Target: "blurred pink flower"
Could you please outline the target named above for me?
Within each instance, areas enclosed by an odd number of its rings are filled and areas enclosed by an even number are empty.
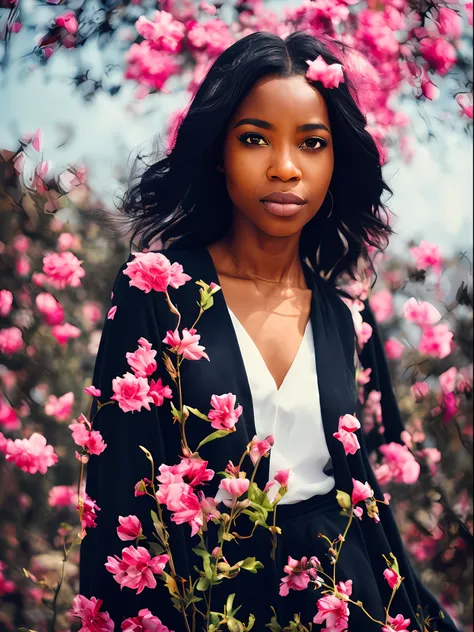
[[[458,93],[455,98],[456,103],[461,107],[459,112],[460,116],[465,116],[471,119],[473,118],[473,92],[469,93]],[[471,17],[472,15],[472,2],[471,5]]]
[[[72,616],[77,617],[81,619],[81,632],[113,632],[114,628],[114,623],[107,612],[100,612],[103,601],[92,596],[90,600],[81,595],[77,595],[74,599],[71,612]]]
[[[110,308],[107,314],[107,319],[110,320],[114,320],[117,310],[117,306],[115,305]]]
[[[150,403],[153,403],[153,399],[149,394],[149,385],[146,378],[137,377],[131,373],[127,372],[122,376],[114,378],[112,382],[112,386],[114,393],[111,399],[117,401],[119,406],[123,412],[129,412],[140,411],[143,406],[146,410],[150,410]]]
[[[51,283],[58,289],[63,289],[67,287],[77,287],[81,285],[80,279],[85,276],[85,271],[81,267],[82,261],[78,259],[73,253],[69,251],[58,253],[52,253],[43,257],[43,271],[46,275]]]
[[[11,356],[15,353],[23,349],[25,345],[23,340],[22,333],[20,329],[16,327],[3,328],[5,329],[0,330],[0,352],[8,356]]]
[[[429,326],[424,329],[423,334],[418,346],[418,349],[422,354],[442,359],[450,355],[453,349],[453,340],[454,334],[449,330],[449,325],[445,323],[442,323],[433,327]]]
[[[403,316],[407,321],[412,322],[422,327],[436,324],[441,318],[440,312],[430,303],[426,301],[419,302],[416,298],[412,297],[406,301],[403,307]]]
[[[75,339],[79,337],[82,333],[80,329],[68,323],[54,325],[51,330],[52,335],[54,336],[60,345],[66,344],[71,339]]]
[[[100,397],[101,395],[101,390],[91,385],[92,386],[85,387],[84,390],[85,393],[93,397]]]
[[[58,398],[54,395],[49,395],[45,407],[45,414],[53,417],[59,422],[68,420],[72,413],[72,409],[74,402],[74,392],[69,392]]]
[[[75,506],[77,503],[77,485],[57,485],[59,486],[54,486],[50,489],[48,499],[48,504],[52,507],[56,507]]]
[[[153,15],[153,21],[148,20],[145,16],[140,16],[135,25],[138,32],[143,38],[150,41],[154,48],[163,50],[172,53],[176,53],[180,51],[182,41],[185,35],[186,29],[185,25],[181,22],[174,19],[172,14],[165,11],[160,11],[156,10]]]
[[[0,292],[0,317],[7,317],[10,313],[13,301],[13,294],[9,290],[3,289]]]
[[[420,465],[415,458],[406,445],[402,445],[395,442],[381,445],[379,449],[383,456],[383,463],[389,467],[391,475],[396,483],[413,484],[418,480],[420,472]]]
[[[435,21],[440,35],[444,35],[448,38],[455,39],[461,37],[463,28],[461,17],[458,12],[446,7],[440,7],[438,10],[438,14]]]
[[[153,589],[158,584],[154,575],[161,575],[170,558],[166,555],[161,555],[151,558],[150,553],[143,547],[128,546],[122,550],[122,558],[116,556],[108,556],[105,566],[108,571],[113,574],[116,582],[120,584],[121,589],[127,587],[137,591],[139,595],[146,587]]]
[[[394,338],[389,338],[384,345],[386,356],[390,359],[399,359],[403,354],[405,350],[405,346],[399,341]]]
[[[366,500],[374,496],[374,491],[367,482],[364,484],[356,479],[352,479],[353,485],[352,497],[352,501],[353,505],[355,505],[362,501]]]
[[[37,307],[41,315],[47,324],[51,326],[61,324],[64,318],[64,309],[60,302],[58,302],[54,296],[46,292],[42,292],[37,295],[35,301]]]
[[[27,439],[16,439],[7,445],[6,460],[13,463],[29,474],[34,474],[39,471],[40,473],[45,474],[48,468],[52,466],[58,462],[58,457],[54,450],[53,446],[47,444],[46,438],[42,435],[38,433],[34,433]]]
[[[280,470],[276,472],[273,478],[276,482],[280,484],[281,487],[288,487],[289,481],[291,474],[291,469],[287,468],[289,469],[286,469]]]
[[[0,394],[0,425],[4,430],[9,431],[16,430],[21,427],[21,423],[19,418],[16,413],[1,393]]]
[[[393,294],[387,289],[383,289],[372,293],[369,299],[369,303],[377,322],[383,322],[389,319],[393,314]]]
[[[87,301],[82,307],[82,315],[91,326],[95,326],[102,318],[102,310],[101,306],[97,303],[92,301]]]
[[[455,65],[457,58],[456,48],[444,38],[440,37],[433,38],[429,37],[423,37],[420,42],[420,51],[423,56],[437,73],[442,76],[447,74]]]
[[[78,28],[78,24],[76,16],[74,11],[67,11],[62,14],[56,17],[55,20],[57,26],[64,28],[68,33],[73,34],[77,32]]]
[[[439,246],[426,241],[422,240],[418,247],[411,247],[409,250],[411,254],[415,257],[417,270],[429,270],[431,267],[435,273],[440,273],[443,260]]]
[[[225,430],[234,431],[237,422],[242,413],[243,409],[241,405],[236,406],[236,395],[231,393],[220,395],[213,394],[211,397],[211,403],[212,409],[209,411],[208,416],[211,421],[211,426],[217,430]]]

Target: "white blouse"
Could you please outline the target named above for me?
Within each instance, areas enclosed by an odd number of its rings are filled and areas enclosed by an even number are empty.
[[[278,470],[287,469],[291,470],[287,494],[281,499],[280,504],[291,504],[307,499],[315,495],[327,494],[335,485],[334,477],[322,471],[331,467],[331,460],[323,430],[311,321],[307,325],[301,344],[290,368],[279,390],[255,343],[232,311],[228,308],[233,323],[249,381],[253,402],[255,423],[258,439],[264,439],[271,433],[274,437],[274,445],[270,452],[270,481]],[[278,490],[279,486],[276,482],[267,494],[272,501]]]

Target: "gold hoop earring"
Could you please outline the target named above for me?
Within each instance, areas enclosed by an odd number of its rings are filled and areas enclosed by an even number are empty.
[[[331,191],[328,188],[328,192],[331,196],[331,200],[332,202],[330,211],[328,215],[324,218],[325,220],[329,219],[332,215],[334,203],[334,199]]]

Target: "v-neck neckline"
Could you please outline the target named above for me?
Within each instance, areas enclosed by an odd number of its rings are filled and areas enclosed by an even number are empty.
[[[292,362],[279,388],[277,388],[276,382],[255,342],[246,329],[231,309],[227,306],[230,315],[244,335],[252,347],[272,385],[272,389],[276,395],[279,395],[289,381],[298,361],[303,349],[306,338],[311,322],[311,318],[309,318],[305,328],[304,333]]]

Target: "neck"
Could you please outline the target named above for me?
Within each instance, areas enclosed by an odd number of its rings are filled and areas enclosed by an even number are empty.
[[[248,234],[246,230],[237,232],[231,231],[220,243],[221,250],[228,274],[239,278],[276,284],[286,287],[306,287],[304,273],[299,255],[299,234],[288,237],[273,237],[265,235]]]

